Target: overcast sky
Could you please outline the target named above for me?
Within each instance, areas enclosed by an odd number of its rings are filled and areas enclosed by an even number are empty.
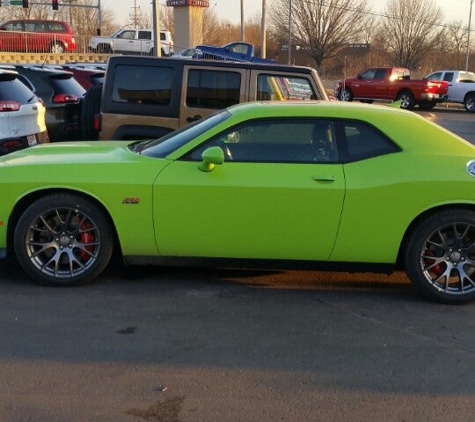
[[[151,0],[101,0],[101,5],[113,11],[117,20],[121,23],[126,23],[133,14],[135,7],[139,7],[141,11],[150,15],[152,10],[152,4]],[[468,17],[470,9],[470,0],[436,0],[436,2],[442,10],[444,14],[446,23],[456,20],[466,21],[468,26]],[[234,23],[240,23],[241,0],[209,0],[210,6],[216,10],[217,15],[221,18],[227,19]],[[262,8],[262,1],[258,0],[244,0],[244,15],[249,17],[257,14],[260,16]],[[383,10],[387,2],[383,0],[371,0],[374,12],[379,12]],[[472,15],[472,28],[475,28],[475,9]],[[166,4],[166,0],[161,0],[160,4]],[[267,0],[268,5],[273,0]]]

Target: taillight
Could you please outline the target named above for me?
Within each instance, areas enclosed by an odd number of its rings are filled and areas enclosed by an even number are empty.
[[[0,112],[4,112],[19,111],[21,106],[21,104],[15,101],[0,101]]]
[[[60,94],[56,94],[53,98],[53,103],[75,103],[79,101],[79,97],[75,95],[71,94],[66,94],[62,93]]]
[[[95,114],[93,118],[93,124],[94,130],[99,131],[101,130],[101,114],[99,113],[100,114]]]
[[[4,142],[2,144],[3,147],[11,148],[9,149],[16,148],[22,146],[22,144],[20,140],[12,140]]]

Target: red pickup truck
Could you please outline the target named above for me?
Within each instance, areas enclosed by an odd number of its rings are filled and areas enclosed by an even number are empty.
[[[446,101],[447,97],[448,84],[443,81],[420,80],[410,79],[410,72],[407,68],[393,67],[387,67],[383,68],[370,68],[361,73],[355,78],[349,78],[338,81],[338,85],[335,91],[335,96],[342,101],[352,101],[355,99],[370,103],[376,100],[401,100],[400,108],[411,110],[417,105],[422,109],[427,110],[432,109],[437,103]]]

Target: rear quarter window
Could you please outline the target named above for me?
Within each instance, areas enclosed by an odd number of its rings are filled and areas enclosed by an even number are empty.
[[[217,109],[222,109],[239,103],[240,97],[241,75],[236,72],[225,71],[205,70],[191,69],[188,74],[188,78],[186,98],[186,105],[190,107]]]
[[[114,77],[112,97],[113,102],[119,103],[140,104],[154,104],[167,105],[171,103],[174,73],[174,69],[166,67],[125,65],[117,67]]]

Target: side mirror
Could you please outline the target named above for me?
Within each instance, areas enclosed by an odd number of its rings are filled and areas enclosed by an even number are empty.
[[[222,149],[217,146],[213,146],[215,147],[210,147],[205,150],[202,154],[202,161],[198,167],[201,171],[205,172],[209,172],[215,169],[215,165],[220,165],[224,163],[224,153]]]

